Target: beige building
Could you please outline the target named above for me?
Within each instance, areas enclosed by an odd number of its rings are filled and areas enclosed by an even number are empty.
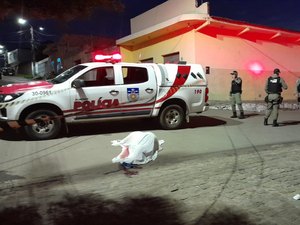
[[[206,69],[210,92],[210,101],[224,101],[228,100],[231,78],[230,73],[233,69],[238,71],[243,80],[243,101],[263,101],[265,96],[264,87],[265,81],[275,68],[280,68],[282,76],[290,88],[282,94],[285,100],[294,100],[295,84],[297,79],[300,75],[300,33],[287,30],[264,26],[251,24],[244,22],[209,16],[209,3],[204,3],[200,6],[195,5],[195,0],[170,0],[136,17],[131,19],[131,34],[116,41],[123,57],[122,61],[135,62],[176,63],[180,61],[202,64]]]

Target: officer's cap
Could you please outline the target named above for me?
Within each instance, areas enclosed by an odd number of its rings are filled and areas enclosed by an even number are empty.
[[[234,70],[234,71],[229,74],[237,76],[238,74],[238,72]]]
[[[275,69],[274,70],[274,74],[279,74],[281,71],[277,68]]]

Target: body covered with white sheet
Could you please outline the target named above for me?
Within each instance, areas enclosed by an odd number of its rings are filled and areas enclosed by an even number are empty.
[[[158,140],[156,136],[151,132],[146,132],[136,131],[129,134],[128,136],[121,140],[113,140],[112,143],[113,146],[121,146],[122,150],[120,154],[116,157],[112,159],[112,162],[115,163],[140,164],[145,164],[156,159],[158,155],[158,152],[162,150],[161,145],[165,142],[162,140]]]

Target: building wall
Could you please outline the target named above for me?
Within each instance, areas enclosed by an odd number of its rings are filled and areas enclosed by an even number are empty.
[[[131,33],[135,33],[156,25],[161,23],[162,21],[166,21],[175,17],[179,16],[183,14],[201,14],[208,15],[209,8],[208,7],[208,2],[203,3],[201,6],[197,7],[195,5],[195,0],[169,0],[135,17],[130,20],[131,26]]]
[[[46,58],[35,63],[37,64],[35,66],[36,72],[37,77],[46,78],[50,78],[50,74],[49,73],[51,68],[50,67],[50,62],[49,57]]]
[[[128,62],[139,62],[144,59],[153,58],[154,63],[163,63],[163,55],[179,52],[180,54],[180,60],[189,62],[190,63],[195,63],[195,36],[193,32],[189,32],[179,36],[163,41],[145,48],[139,49],[135,51],[129,51],[121,47],[122,60]]]
[[[93,52],[97,51],[101,51],[105,54],[109,54],[105,51],[113,49],[114,51],[115,45],[115,40],[111,38],[107,38],[99,36],[75,35],[67,34],[62,36],[60,40],[56,43],[48,45],[48,47],[44,50],[44,54],[49,56],[51,64],[50,70],[52,71],[47,71],[56,74],[73,66],[79,63],[84,63],[93,61]]]
[[[210,72],[207,76],[210,90],[210,100],[217,101],[225,101],[229,99],[230,84],[231,80],[230,72],[236,69],[243,80],[243,100],[248,101],[263,101],[265,96],[264,85],[268,76],[270,76],[275,68],[279,68],[282,72],[281,75],[285,80],[289,86],[288,90],[283,92],[283,96],[285,100],[294,100],[295,85],[296,81],[300,75],[300,63],[298,62],[300,57],[300,46],[287,46],[275,43],[259,42],[258,43],[234,37],[220,37],[216,38],[205,35],[196,31],[192,31],[181,35],[132,52],[121,48],[121,53],[123,56],[123,61],[132,62],[139,62],[144,59],[153,58],[155,63],[163,63],[163,55],[178,52],[180,53],[180,60],[187,61],[187,63],[200,63],[205,69],[206,65],[210,68]],[[261,71],[250,68],[256,64],[261,66]]]
[[[243,80],[243,99],[251,101],[262,100],[265,96],[264,85],[267,78],[269,76],[273,73],[274,68],[279,68],[281,71],[281,77],[283,77],[289,86],[289,90],[282,92],[285,99],[290,100],[294,99],[295,85],[296,80],[300,75],[300,64],[297,62],[300,56],[300,46],[287,46],[275,43],[261,42],[253,42],[239,38],[229,37],[221,37],[215,38],[196,32],[196,43],[195,47],[196,51],[196,62],[206,66],[210,66],[210,74],[207,75],[210,89],[210,100],[228,100],[231,77],[230,72],[236,69]],[[261,66],[261,72],[250,68],[255,65]]]

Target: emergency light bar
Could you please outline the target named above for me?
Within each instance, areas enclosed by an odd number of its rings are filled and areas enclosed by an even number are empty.
[[[109,55],[96,54],[94,57],[94,58],[96,61],[107,62],[117,62],[121,61],[122,56],[120,55],[122,54],[116,53],[115,54]]]

